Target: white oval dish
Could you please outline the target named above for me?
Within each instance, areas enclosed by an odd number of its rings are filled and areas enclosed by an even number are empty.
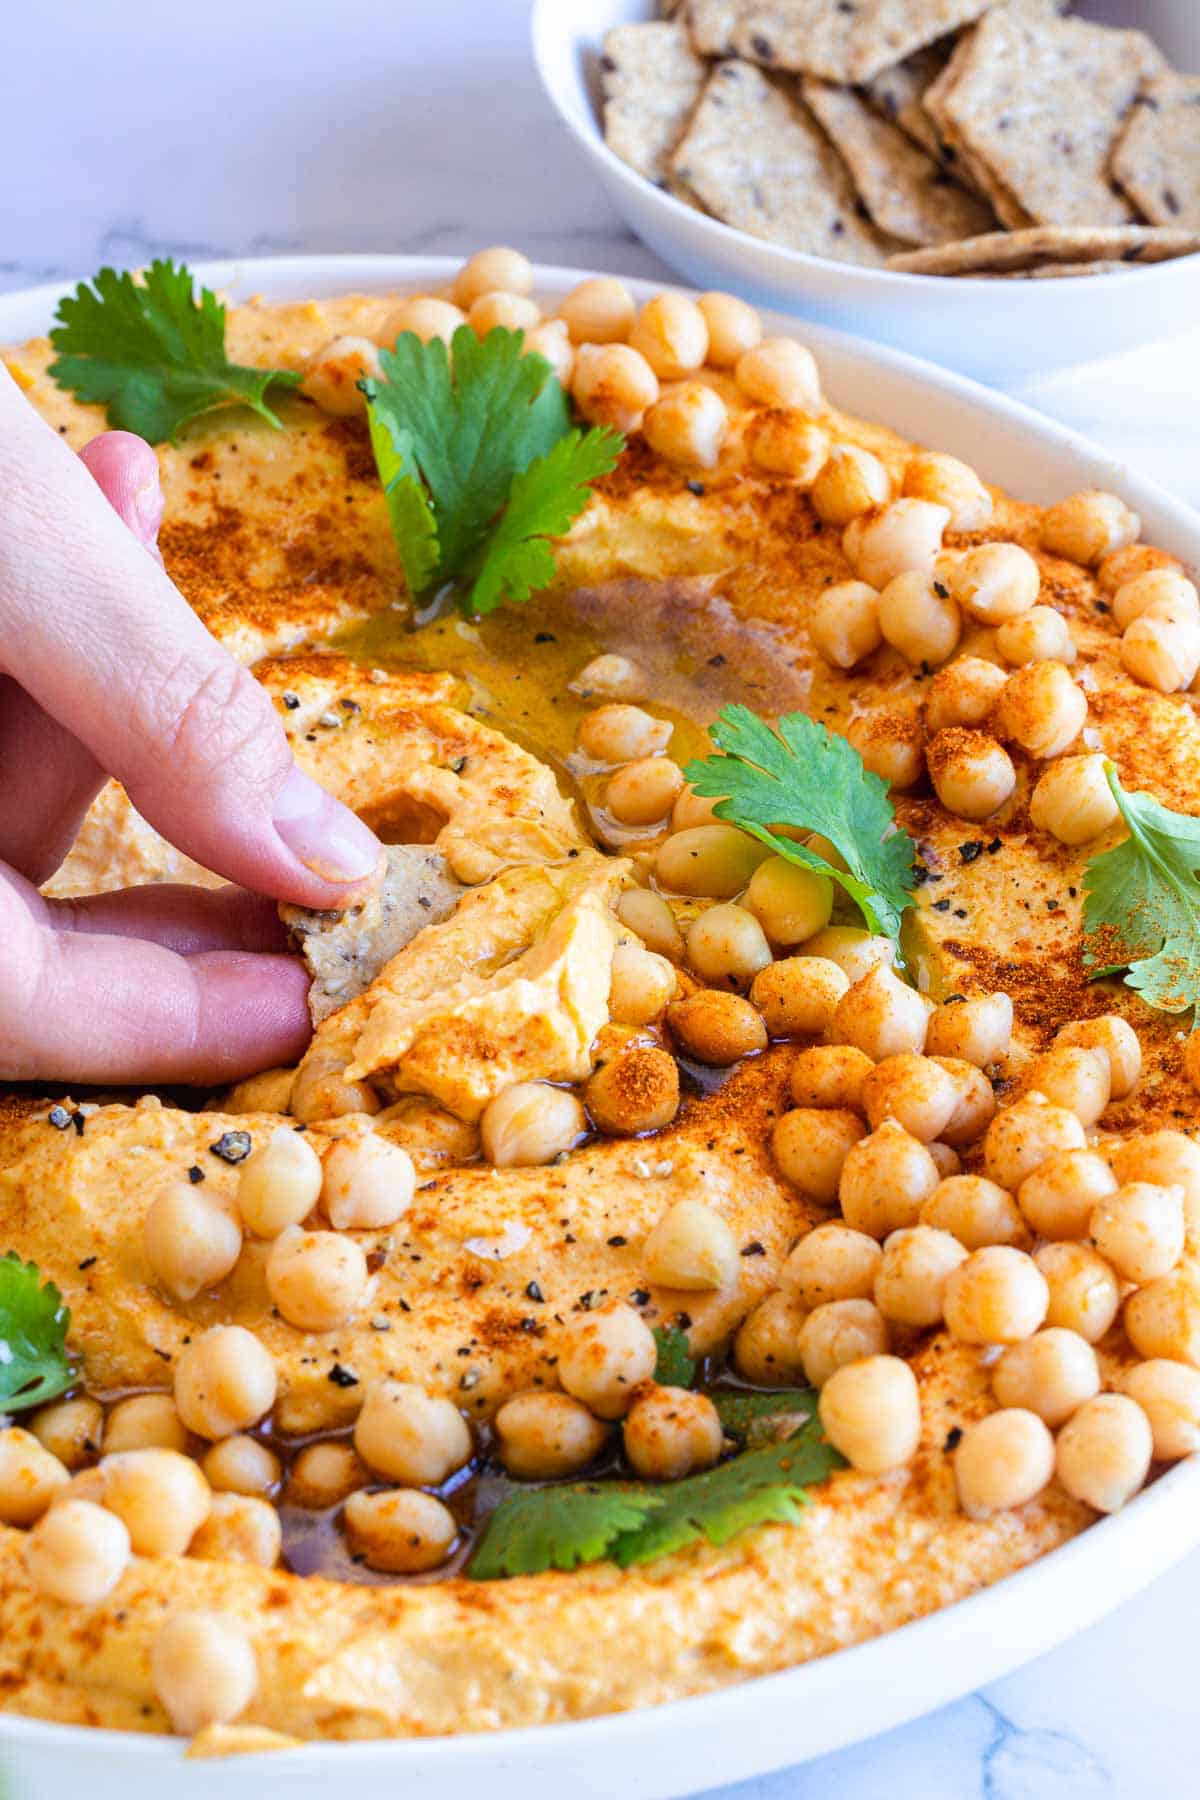
[[[1200,1542],[1200,1462],[1175,1467],[1122,1512],[996,1586],[889,1635],[783,1673],[671,1705],[562,1725],[444,1739],[323,1744],[212,1765],[186,1761],[181,1740],[50,1724],[0,1714],[0,1778],[11,1775],[14,1800],[157,1800],[208,1796],[217,1780],[224,1800],[261,1800],[264,1783],[285,1783],[290,1800],[324,1800],[336,1782],[351,1785],[357,1800],[392,1800],[397,1791],[419,1791],[423,1800],[466,1800],[485,1785],[491,1800],[612,1800],[665,1800],[776,1770],[869,1737],[946,1703],[1051,1649],[1137,1593]],[[1200,567],[1200,517],[1084,440],[1020,405],[901,353],[770,315],[767,330],[801,336],[818,357],[826,390],[837,405],[967,458],[990,480],[1043,504],[1081,486],[1113,487],[1140,511],[1147,538]],[[349,292],[439,288],[458,266],[447,258],[314,256],[198,265],[199,278],[233,298],[298,299]],[[46,331],[63,285],[0,297],[0,345]],[[557,298],[590,271],[539,268],[536,291]],[[656,291],[652,283],[629,282],[639,301]]]
[[[1005,280],[918,276],[860,267],[798,252],[729,227],[658,188],[619,159],[604,143],[597,103],[597,62],[606,30],[615,25],[656,16],[655,0],[534,0],[532,26],[533,54],[547,94],[617,210],[637,234],[690,282],[701,288],[728,289],[754,301],[893,344],[986,380],[1001,383],[1108,354],[1193,326],[1200,313],[1200,255],[1114,274],[1058,280]],[[1109,22],[1135,24],[1151,34],[1181,68],[1200,67],[1200,11],[1191,0],[1108,0],[1108,4],[1082,7]]]

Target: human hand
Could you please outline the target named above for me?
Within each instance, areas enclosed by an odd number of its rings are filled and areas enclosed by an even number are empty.
[[[370,885],[382,854],[374,834],[295,765],[280,722],[262,688],[213,639],[166,576],[155,546],[163,505],[155,452],[130,433],[105,432],[75,457],[26,403],[0,365],[0,1078],[102,1083],[216,1083],[297,1058],[310,1036],[306,971],[287,955],[274,899],[322,909],[346,907]],[[139,812],[178,848],[237,885],[216,889],[158,885],[69,901],[46,900],[37,891],[63,859],[93,798],[108,774],[121,781]]]

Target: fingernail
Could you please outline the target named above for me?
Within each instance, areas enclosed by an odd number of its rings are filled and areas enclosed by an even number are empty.
[[[136,534],[151,548],[156,548],[157,534],[161,524],[164,502],[162,489],[156,473],[154,477],[135,489],[132,496],[132,504]]]
[[[290,851],[312,872],[330,883],[344,884],[363,881],[376,871],[382,848],[372,832],[349,810],[295,765],[274,800],[273,819],[277,832]]]

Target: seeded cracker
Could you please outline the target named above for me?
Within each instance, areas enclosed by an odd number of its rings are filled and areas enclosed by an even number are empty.
[[[609,31],[604,39],[603,74],[605,138],[611,149],[636,171],[659,185],[667,184],[670,155],[682,136],[706,80],[707,66],[693,50],[689,33],[683,24],[660,21],[620,26]]]
[[[731,226],[799,251],[879,267],[897,245],[860,216],[856,192],[843,163],[794,91],[775,84],[752,64],[733,60],[716,66],[688,130],[673,159],[672,168],[711,213]]]
[[[876,226],[913,245],[935,245],[982,234],[993,228],[995,222],[989,207],[956,185],[934,160],[919,149],[898,127],[876,116],[854,90],[805,78],[801,94],[843,158],[861,198]]]
[[[943,148],[938,132],[922,104],[922,97],[945,68],[952,45],[944,41],[919,50],[903,61],[883,71],[861,87],[863,97],[875,113],[899,126],[902,131],[936,160],[943,161]]]
[[[893,255],[887,265],[894,270],[929,275],[1032,273],[1053,266],[1061,272],[1072,263],[1082,273],[1117,264],[1127,268],[1200,253],[1200,232],[1131,225],[1122,227],[1037,227],[1015,232],[995,232],[958,243]]]
[[[836,83],[861,84],[953,30],[978,18],[994,0],[853,0],[853,4],[825,0],[692,0],[691,17],[697,48],[716,55],[730,49],[745,58],[775,68],[812,74]]]
[[[1117,225],[1132,218],[1132,209],[1112,184],[1108,167],[1119,127],[1143,80],[1160,72],[1164,62],[1154,45],[1141,32],[1112,30],[1072,18],[1059,19],[1034,11],[1000,6],[986,16],[950,67],[958,73],[931,109],[994,182],[1032,222],[1050,225]]]
[[[1200,229],[1200,77],[1167,72],[1147,84],[1116,145],[1111,168],[1116,180],[1146,217],[1155,223]]]
[[[1029,227],[1034,222],[968,149],[947,109],[946,102],[961,76],[970,57],[974,34],[972,30],[962,36],[944,70],[929,86],[922,97],[921,108],[930,119],[943,147],[943,156],[960,180],[988,202],[1001,222],[1011,230]]]

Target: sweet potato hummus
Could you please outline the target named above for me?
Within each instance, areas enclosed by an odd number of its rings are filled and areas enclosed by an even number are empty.
[[[297,1070],[270,1071],[222,1094],[12,1094],[0,1101],[0,1241],[62,1290],[88,1415],[127,1452],[172,1446],[205,1470],[198,1532],[167,1555],[135,1550],[112,1590],[92,1605],[51,1598],[30,1572],[31,1519],[0,1525],[0,1710],[150,1733],[191,1729],[164,1695],[155,1646],[167,1620],[196,1608],[217,1614],[249,1644],[258,1673],[239,1712],[205,1718],[218,1747],[475,1731],[576,1719],[697,1694],[833,1652],[941,1608],[1053,1550],[1182,1452],[1163,1409],[1131,1402],[1128,1492],[1096,1485],[1084,1423],[1142,1368],[1200,1363],[1200,1183],[1187,1155],[1196,1112],[1177,1016],[1154,1011],[1117,981],[1089,982],[1080,950],[1084,862],[1125,834],[1109,815],[1083,837],[1030,797],[1058,756],[1111,758],[1123,784],[1188,813],[1200,797],[1200,737],[1191,696],[1134,677],[1112,609],[1137,527],[1077,560],[1040,510],[995,492],[938,522],[941,556],[1001,543],[1029,553],[1049,654],[963,599],[954,643],[932,660],[905,655],[860,594],[865,638],[840,657],[825,596],[844,582],[892,591],[848,526],[899,499],[940,511],[912,445],[827,407],[770,406],[726,362],[693,375],[724,404],[723,442],[708,468],[657,454],[639,428],[563,542],[549,591],[477,621],[444,609],[415,627],[362,417],[288,396],[281,431],[225,413],[160,449],[165,566],[203,621],[266,685],[299,761],[397,848],[382,903],[342,922],[292,918],[315,973],[313,1043]],[[691,1475],[732,1453],[701,1397],[673,1471],[633,1443],[633,1414],[675,1390],[640,1366],[630,1396],[583,1405],[563,1346],[587,1319],[684,1333],[705,1390],[814,1387],[844,1466],[811,1487],[800,1515],[650,1560],[473,1580],[466,1569],[496,1501],[530,1478]],[[712,815],[662,767],[610,791],[615,771],[710,754],[707,728],[730,702],[770,719],[801,711],[854,742],[916,845],[915,898],[900,939],[917,1037],[884,1041],[861,993],[885,974],[844,897],[802,932],[786,926],[751,838],[740,879],[669,878],[671,843]],[[274,1401],[233,1433],[195,1428],[212,1395],[134,1440],[115,1421],[132,1398],[169,1395],[203,1332],[231,1325],[250,1332],[275,1369]],[[63,896],[157,880],[217,880],[168,847],[110,785],[46,891]],[[332,339],[385,339],[396,295],[232,309],[231,358],[304,370]],[[470,1455],[400,1474],[355,1420],[391,1382],[466,1421]],[[153,1202],[188,1185],[238,1233],[231,1264],[193,1288],[167,1278],[144,1222]],[[1153,1253],[1141,1272],[1117,1221],[1057,1227],[1059,1193],[1028,1188],[1051,1153],[1087,1155],[1097,1197],[1153,1186]],[[834,1416],[842,1370],[899,1362],[916,1376],[912,1431],[889,1465]],[[246,1159],[295,1128],[325,1171],[320,1201],[283,1226],[250,1228]],[[441,1557],[383,1549],[353,1497],[420,1490],[448,1523]],[[105,427],[103,415],[56,388],[44,341],[5,353],[29,399],[75,448]],[[337,1200],[332,1168],[367,1147],[408,1170],[408,1201],[382,1225]],[[824,1291],[792,1255],[813,1227],[839,1222],[890,1272]],[[1013,675],[1055,663],[1083,705],[1065,744],[1036,748]],[[899,1132],[920,1181],[906,1212],[838,1172]],[[109,1445],[89,1438],[50,1485],[116,1508]],[[351,1299],[291,1287],[282,1254],[320,1236]],[[554,1394],[583,1451],[505,1425],[508,1401]],[[1011,1029],[975,1057],[952,1015],[996,993],[1012,1000]],[[589,719],[636,702],[658,737],[632,754],[605,752]],[[1003,1246],[1005,1293],[996,1327],[960,1269]],[[971,1466],[972,1427],[1020,1410],[1024,1439]],[[860,1061],[856,1097],[806,1089],[837,1045]],[[1014,1353],[1055,1329],[1083,1376],[1027,1366]],[[1042,1155],[995,1119],[1042,1121],[1039,1083],[1060,1122]],[[912,1286],[893,1232],[919,1226],[918,1247],[946,1262]],[[216,1453],[231,1434],[266,1454],[240,1489]],[[1062,1027],[1104,1018],[1074,1060],[1044,1061]],[[1013,778],[990,809],[974,800],[978,753]],[[987,683],[996,690],[972,717],[937,669]],[[335,1446],[345,1480],[320,1490],[300,1458]],[[238,1547],[233,1495],[252,1505],[269,1549]],[[818,450],[808,471],[770,445],[802,424]],[[1094,1329],[1070,1257],[1114,1297]],[[845,446],[884,490],[854,505]],[[1174,1284],[1176,1329],[1147,1314],[1160,1281]],[[845,1132],[832,1177],[810,1146]],[[793,1022],[832,983],[825,1022]],[[666,779],[657,816],[633,784]],[[4,1419],[53,1443],[54,1421]],[[541,1109],[529,1115],[511,1097],[528,1083]],[[1026,1458],[1028,1489],[1003,1485]]]

